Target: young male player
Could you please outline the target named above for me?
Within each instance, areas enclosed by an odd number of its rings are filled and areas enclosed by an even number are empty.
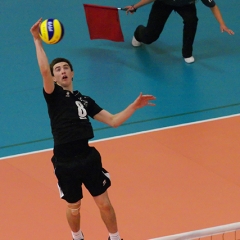
[[[120,240],[115,212],[109,199],[107,190],[111,184],[108,173],[102,166],[100,153],[94,148],[88,145],[89,139],[93,138],[93,130],[89,120],[89,116],[94,119],[109,125],[113,127],[117,127],[125,121],[139,108],[156,105],[148,101],[156,99],[151,95],[144,95],[140,94],[138,98],[124,110],[116,114],[112,114],[100,107],[92,98],[83,95],[77,91],[73,91],[73,84],[72,80],[74,74],[72,65],[69,60],[62,58],[57,58],[53,60],[49,67],[48,59],[42,45],[41,39],[39,36],[39,28],[42,19],[39,19],[30,29],[34,41],[38,63],[43,80],[43,92],[48,108],[54,142],[54,153],[52,160],[60,191],[61,198],[67,201],[66,215],[72,234],[74,240],[83,240],[84,237],[80,228],[80,209],[82,196],[82,182],[92,196],[100,211],[101,217],[109,233],[109,240]]]

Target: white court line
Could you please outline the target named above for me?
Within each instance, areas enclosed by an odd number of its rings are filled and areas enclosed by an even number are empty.
[[[223,234],[229,232],[234,232],[238,230],[240,230],[240,222],[235,222],[237,223],[233,223],[219,226],[197,230],[189,232],[188,232],[162,237],[150,239],[148,240],[186,240],[197,239],[211,236],[216,235]]]
[[[126,137],[131,136],[148,133],[151,132],[160,131],[168,129],[175,128],[197,124],[214,121],[240,116],[240,114],[232,114],[234,115],[223,116],[225,117],[214,118],[206,120],[204,120],[188,123],[176,125],[160,128],[149,130],[139,132],[128,134],[117,136],[106,138],[101,139],[97,140],[90,141],[90,143],[105,141],[111,140],[113,139],[122,138]],[[8,156],[0,158],[0,160],[4,160],[10,158],[22,156],[38,153],[49,151],[54,149],[53,148],[49,148],[49,149],[40,150],[38,151],[34,151],[26,153],[18,154],[10,156]]]

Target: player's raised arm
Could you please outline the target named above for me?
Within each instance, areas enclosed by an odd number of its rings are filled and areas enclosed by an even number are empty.
[[[43,80],[43,86],[46,93],[52,93],[54,89],[54,83],[53,78],[51,74],[49,64],[48,59],[42,45],[42,41],[39,35],[39,27],[41,23],[42,19],[41,17],[31,28],[30,31],[33,37],[34,42],[36,49],[36,53],[39,67]]]

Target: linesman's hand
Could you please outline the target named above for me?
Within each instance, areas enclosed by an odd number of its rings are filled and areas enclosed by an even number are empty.
[[[220,28],[221,32],[226,32],[230,35],[234,35],[234,32],[225,25],[221,25]]]
[[[126,9],[126,14],[129,14],[127,13],[134,14],[132,13],[136,12],[137,9],[133,6],[135,5],[130,5],[132,6],[127,6],[123,8]]]

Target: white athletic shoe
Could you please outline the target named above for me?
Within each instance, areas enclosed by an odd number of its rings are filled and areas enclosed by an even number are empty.
[[[192,56],[188,58],[184,58],[185,62],[189,64],[194,62],[195,60],[193,56]]]
[[[136,40],[134,36],[133,35],[132,42],[132,46],[137,47],[141,46],[142,43]]]

